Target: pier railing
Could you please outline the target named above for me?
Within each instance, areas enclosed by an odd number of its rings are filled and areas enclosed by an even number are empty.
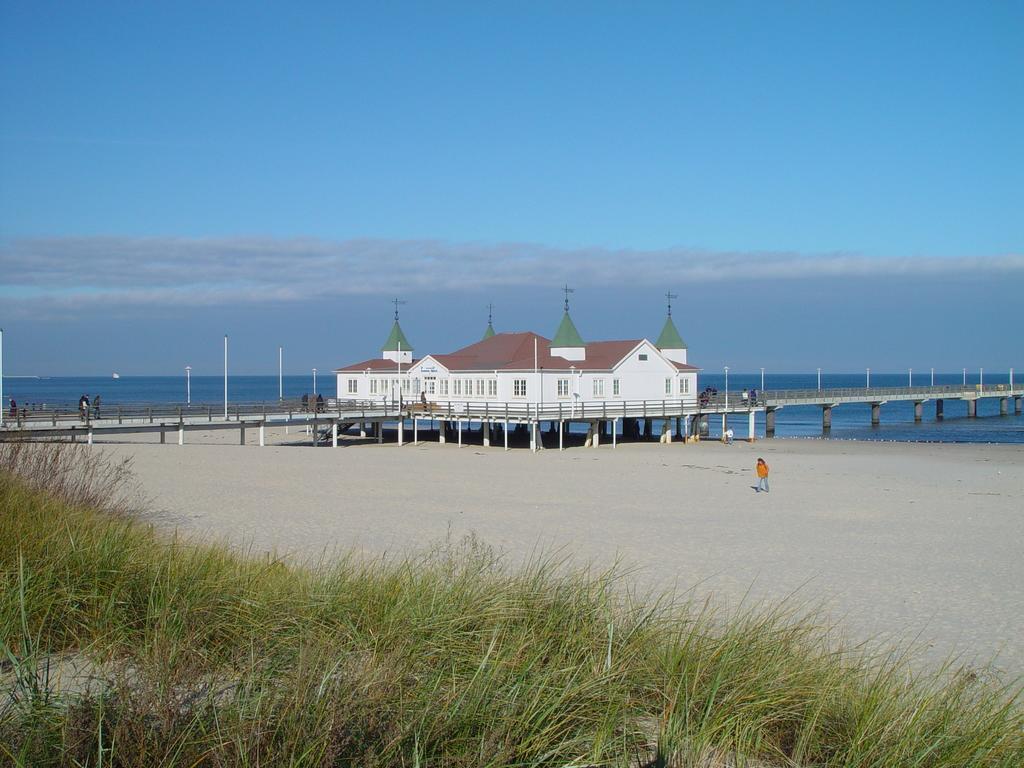
[[[952,385],[901,387],[863,387],[808,389],[769,390],[758,393],[758,398],[761,403],[768,406],[792,404],[806,404],[852,402],[879,402],[890,400],[936,399],[941,397],[966,399],[971,398],[999,396],[1019,396],[1024,394],[1024,384],[1014,384],[1012,389],[1009,384],[999,384],[982,385]]]

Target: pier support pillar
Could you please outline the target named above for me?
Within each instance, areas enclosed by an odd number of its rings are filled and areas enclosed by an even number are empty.
[[[600,422],[593,422],[591,426],[593,433],[593,447],[600,447],[600,439],[601,435]]]
[[[1016,415],[1022,415],[1022,397],[1018,396],[1014,396],[1014,411]]]
[[[871,426],[879,426],[880,422],[880,411],[881,403],[871,403]]]
[[[558,423],[559,448],[559,452],[564,450],[564,426],[565,422],[560,420]]]
[[[708,437],[710,431],[709,426],[708,415],[701,415],[699,418],[698,430],[701,437]]]
[[[969,418],[977,418],[977,399],[968,399],[967,402],[967,414]]]
[[[462,424],[461,419],[457,419],[457,434],[458,446],[461,447],[462,445]]]
[[[999,399],[999,411],[1001,416],[1005,416],[1008,415],[1008,397],[1003,397]]]
[[[940,398],[936,400],[935,410],[935,414],[936,420],[940,421],[944,419],[944,400]]]
[[[484,421],[482,425],[482,429],[483,447],[490,447],[490,424],[488,421]]]
[[[721,416],[721,438],[724,442],[725,438],[725,434],[728,428],[727,419],[727,414],[723,413]]]
[[[165,429],[165,425],[161,422],[160,429],[160,441],[159,439],[160,444],[165,444],[166,440]]]
[[[376,435],[378,444],[383,444],[383,420],[381,420],[376,422]]]
[[[617,442],[618,424],[617,419],[612,419],[611,423],[612,445],[613,449],[617,447]]]
[[[662,424],[660,439],[660,443],[665,444],[671,444],[672,440],[672,435],[671,422],[668,420],[664,420]]]
[[[265,426],[262,421],[259,426],[259,447],[265,447]],[[184,432],[180,433],[180,437],[183,437],[183,433]],[[181,444],[181,440],[179,440],[179,444]]]
[[[184,445],[184,427],[183,423],[179,422],[178,433],[178,446]]]
[[[447,424],[443,419],[438,422],[439,426],[439,444],[446,444],[446,440]]]
[[[508,422],[504,421],[502,430],[504,442],[504,450],[509,451],[508,438],[509,440]]]
[[[766,409],[766,437],[774,437],[776,429],[776,409],[770,407]]]
[[[337,421],[332,421],[332,447],[336,448],[338,444],[338,425]],[[261,423],[260,430],[260,445],[263,446],[263,426]]]
[[[87,434],[87,445],[92,447],[93,443],[93,430],[91,426],[89,426]]]
[[[366,422],[360,422],[360,427],[359,434],[360,438],[366,438],[367,434],[366,427]]]
[[[747,436],[749,442],[753,442],[756,438],[755,431],[755,412],[751,410],[748,414],[748,431]]]
[[[832,414],[832,405],[826,405],[822,407],[822,428],[823,432],[829,432],[831,428]]]
[[[915,401],[914,404],[914,421],[918,423],[922,421],[923,415],[923,402]]]
[[[240,426],[240,445],[245,446],[245,422],[239,422]]]
[[[681,438],[684,436],[681,430],[681,421],[682,421],[681,417],[676,417],[675,422],[675,434],[677,438]]]
[[[400,417],[397,423],[397,443],[398,447],[402,447],[404,444],[404,420]]]
[[[644,419],[644,426],[643,428],[642,439],[646,440],[650,440],[653,435],[652,420],[646,416]]]

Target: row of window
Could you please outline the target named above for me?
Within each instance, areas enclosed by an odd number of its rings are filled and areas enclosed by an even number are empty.
[[[403,396],[422,391],[429,395],[468,397],[497,397],[498,383],[497,379],[474,379],[468,378],[436,379],[430,376],[423,381],[424,386],[421,391],[419,378],[403,378],[399,386],[399,378],[388,378],[370,377],[369,382],[369,395],[386,395],[397,392],[400,385]],[[668,396],[690,394],[690,377],[682,377],[677,380],[667,376],[664,380],[664,394]],[[568,398],[571,394],[571,378],[559,378],[557,382],[557,397]],[[596,377],[592,382],[592,396],[597,397],[606,397],[606,379]],[[527,397],[527,379],[513,379],[513,397]],[[358,394],[358,378],[348,378],[347,383],[347,393]],[[616,397],[621,395],[620,379],[614,377],[612,381],[611,396]],[[678,381],[678,392],[675,387],[674,381]]]

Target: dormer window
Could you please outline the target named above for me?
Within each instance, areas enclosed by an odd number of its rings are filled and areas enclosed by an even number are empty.
[[[638,356],[639,361],[647,361],[648,359],[648,354],[646,353],[640,353]]]

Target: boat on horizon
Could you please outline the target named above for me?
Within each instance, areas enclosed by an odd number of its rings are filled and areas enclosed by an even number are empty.
[[[115,379],[119,379],[120,377],[119,373],[115,372],[112,374],[112,378]]]

